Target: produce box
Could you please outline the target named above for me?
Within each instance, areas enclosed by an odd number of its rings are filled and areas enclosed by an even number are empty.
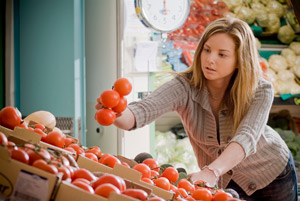
[[[57,188],[57,184],[61,181],[61,177],[44,171],[13,159],[12,160],[10,156],[10,152],[6,149],[0,146],[0,187],[1,193],[8,197],[12,200],[33,200],[46,201],[51,199],[53,194]],[[15,137],[10,137],[9,140],[18,143],[17,140],[22,141],[22,139],[11,140]]]
[[[12,130],[2,126],[0,126],[0,132],[4,133],[7,137],[8,136],[11,135],[13,131]]]
[[[41,140],[41,135],[38,134],[32,131],[30,131],[26,129],[19,127],[15,127],[15,128],[11,133],[10,135],[16,136],[19,138],[23,139],[27,142],[29,142],[33,144],[37,144],[41,146],[41,147],[49,150],[52,151],[56,150],[61,152],[65,154],[68,154],[72,155],[73,154],[69,151],[58,147],[47,143],[42,141]]]
[[[130,181],[132,181],[136,183],[151,189],[154,195],[155,195],[162,198],[167,200],[171,200],[172,199],[174,194],[171,192],[145,182],[141,180],[141,178],[142,174],[134,169],[123,166],[124,165],[117,164],[112,168],[91,160],[85,157],[79,156],[77,160],[77,163],[80,168],[85,168],[91,171],[92,172],[99,172],[110,173],[121,177]]]
[[[102,201],[137,201],[139,200],[124,195],[115,193],[111,193],[108,199],[98,195],[90,193],[65,181],[62,181],[59,187],[54,201]]]

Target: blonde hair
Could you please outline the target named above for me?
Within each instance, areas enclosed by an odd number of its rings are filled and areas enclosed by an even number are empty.
[[[215,20],[206,28],[200,40],[194,55],[194,59],[192,65],[185,71],[178,74],[183,77],[193,86],[198,89],[200,89],[204,86],[205,78],[201,66],[200,55],[206,41],[213,35],[217,33],[225,33],[230,35],[234,39],[236,48],[237,60],[237,65],[238,67],[232,77],[224,97],[224,104],[228,107],[228,112],[227,114],[233,124],[233,133],[232,137],[234,136],[240,123],[248,110],[251,103],[261,75],[261,70],[259,62],[258,52],[256,46],[256,41],[252,31],[248,24],[241,20],[229,17]]]

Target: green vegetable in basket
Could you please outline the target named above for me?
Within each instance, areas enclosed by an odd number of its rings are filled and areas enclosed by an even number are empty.
[[[293,29],[288,25],[284,25],[279,28],[278,34],[277,36],[280,41],[285,44],[289,44],[293,41],[295,37],[295,33]]]

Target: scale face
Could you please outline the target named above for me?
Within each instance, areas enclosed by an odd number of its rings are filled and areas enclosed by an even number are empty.
[[[175,30],[181,27],[185,22],[189,14],[190,10],[190,0],[135,0],[135,8],[137,15],[143,24],[147,27],[157,32],[167,33]]]

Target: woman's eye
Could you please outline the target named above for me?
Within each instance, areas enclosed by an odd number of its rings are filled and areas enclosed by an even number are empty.
[[[204,48],[205,53],[206,52],[210,52],[211,51],[207,48]]]
[[[219,55],[222,57],[226,57],[226,55],[221,53]]]

